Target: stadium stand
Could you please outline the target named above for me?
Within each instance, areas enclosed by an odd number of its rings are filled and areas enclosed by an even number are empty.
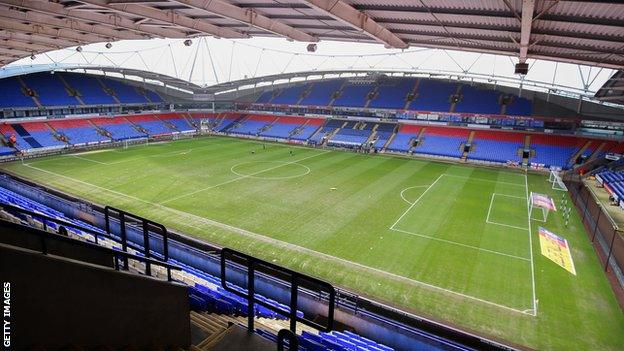
[[[616,203],[624,210],[624,171],[619,171],[606,170],[596,174],[596,179],[598,183],[603,186],[612,197],[613,201]]]
[[[346,81],[343,79],[334,79],[336,80],[321,81],[313,83],[312,87],[308,95],[307,94],[299,104],[301,105],[328,106],[332,99],[332,95],[337,92],[340,88]]]
[[[501,114],[501,106],[499,102],[500,92],[494,90],[484,89],[480,89],[472,86],[462,85],[460,93],[461,99],[456,105],[454,111],[459,112],[479,113],[488,114]]]
[[[146,97],[140,94],[136,88],[130,85],[124,83],[118,80],[109,78],[99,78],[103,85],[110,89],[114,92],[114,96],[118,99],[120,103],[131,104],[144,104],[149,102]]]
[[[450,98],[457,90],[457,84],[453,84],[439,81],[429,80],[421,80],[417,90],[416,95],[409,108],[413,110],[424,111],[449,112],[451,107]]]
[[[467,141],[469,134],[469,130],[465,129],[453,128],[431,127],[429,126],[425,128],[424,136],[414,150],[415,153],[452,157],[456,157],[458,158],[462,156],[463,150],[461,147]]]
[[[574,153],[580,149],[585,144],[587,140],[582,138],[577,138],[568,136],[541,134],[533,134],[531,137],[531,147],[535,152],[535,156],[530,159],[530,163],[533,165],[543,165],[546,167],[556,166],[565,169],[569,168],[569,163]]]
[[[170,128],[154,115],[136,115],[126,117],[130,122],[143,128],[147,131],[149,135],[155,135],[168,134],[174,131]]]
[[[100,82],[96,76],[82,74],[66,73],[57,73],[74,89],[78,92],[81,100],[87,105],[108,105],[117,103],[113,97],[105,92]]]
[[[35,92],[40,103],[45,106],[73,106],[81,104],[75,97],[69,95],[67,89],[55,74],[43,73],[37,73],[21,76],[21,78],[27,87]]]
[[[475,133],[468,158],[477,160],[501,163],[505,163],[508,161],[523,161],[517,151],[523,147],[524,135],[520,133],[478,130]]]
[[[3,92],[0,96],[0,107],[6,108],[25,107],[37,107],[32,97],[25,94],[25,91],[20,82],[19,78],[13,77],[8,78],[0,79],[0,90]]]
[[[14,124],[14,130],[18,126],[20,126],[35,140],[39,143],[40,147],[48,147],[65,146],[66,144],[65,142],[58,139],[54,136],[53,131],[45,122],[27,122],[29,123]]]
[[[112,135],[112,139],[119,140],[131,139],[136,138],[143,138],[147,136],[147,133],[141,132],[136,129],[125,117],[116,117],[108,118],[103,117],[97,118],[90,119],[91,122],[108,132]]]
[[[168,113],[164,114],[160,114],[155,116],[165,123],[168,123],[179,132],[185,132],[196,131],[195,127],[191,125],[185,117],[179,114],[173,113]]]
[[[378,108],[401,109],[405,108],[408,94],[415,88],[416,80],[409,78],[400,78],[398,79],[388,79],[379,83],[379,88],[376,97],[373,98],[369,104],[368,108]]]
[[[422,128],[421,126],[411,125],[401,125],[399,130],[396,136],[390,144],[387,149],[388,151],[399,152],[408,152],[413,146],[414,141],[417,139]]]
[[[310,88],[310,84],[301,84],[303,85],[298,85],[284,89],[276,96],[272,99],[271,103],[276,104],[280,104],[295,105],[301,98],[306,91]]]
[[[62,119],[58,120],[53,120],[47,123],[54,129],[65,135],[69,143],[73,145],[106,141],[110,141],[110,138],[104,136],[98,132],[95,126],[85,119]]]
[[[369,83],[355,82],[350,82],[345,85],[342,90],[339,97],[335,99],[332,105],[334,106],[347,107],[357,107],[364,106],[368,98],[368,94],[373,90],[373,86]]]

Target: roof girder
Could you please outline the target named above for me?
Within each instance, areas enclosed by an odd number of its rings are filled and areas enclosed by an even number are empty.
[[[317,42],[318,38],[297,29],[284,23],[270,18],[260,13],[253,9],[244,9],[229,3],[219,0],[204,1],[200,0],[174,0],[175,2],[180,3],[193,8],[213,13],[225,18],[230,19],[253,26],[260,29],[298,41],[311,42]]]
[[[89,4],[116,11],[129,13],[154,20],[172,24],[216,37],[229,38],[246,38],[249,36],[231,29],[217,26],[203,20],[195,19],[189,17],[181,13],[174,11],[165,11],[147,6],[126,3],[122,4],[110,3],[105,0],[79,0],[83,3]]]
[[[384,44],[389,47],[403,49],[410,46],[400,38],[383,26],[378,23],[365,13],[359,11],[350,5],[340,0],[302,0],[303,2],[320,11],[362,32],[368,36]]]
[[[116,15],[98,13],[90,11],[85,11],[75,6],[66,7],[60,4],[47,1],[35,0],[0,0],[0,3],[2,3],[37,12],[70,18],[77,20],[92,22],[105,26],[117,28],[121,28],[142,34],[146,37],[154,36],[166,38],[181,38],[185,37],[185,32],[162,28],[151,28],[142,26],[129,19]]]
[[[78,43],[92,43],[97,42],[108,41],[112,38],[91,34],[82,34],[73,30],[63,29],[52,29],[52,28],[39,25],[29,24],[25,24],[14,21],[8,19],[0,18],[0,27],[7,30],[25,33],[28,34],[37,34],[55,38],[60,38],[69,40]]]

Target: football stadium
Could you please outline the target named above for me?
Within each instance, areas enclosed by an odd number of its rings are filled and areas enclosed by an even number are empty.
[[[0,279],[2,283],[3,350],[379,351],[526,350],[624,350],[624,3],[619,1],[509,0],[421,1],[305,0],[0,0]]]

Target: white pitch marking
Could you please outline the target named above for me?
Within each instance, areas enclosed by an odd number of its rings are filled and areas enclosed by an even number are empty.
[[[272,170],[291,164],[296,163],[315,157],[328,153],[329,151],[324,152],[313,155],[297,160],[280,164],[276,166],[246,175],[237,177],[220,183],[203,188],[194,191],[189,193],[180,195],[161,202],[161,204],[165,204],[179,199],[194,195],[198,193],[218,187],[224,185],[235,182],[242,179],[249,178],[262,173]]]
[[[520,227],[512,225],[497,222],[493,221],[490,220],[491,209],[493,208],[493,201],[495,196],[501,196],[520,199],[524,200],[526,198],[524,197],[520,197],[511,195],[495,193],[492,193],[492,195],[488,211],[485,222],[489,224],[497,225],[522,230],[528,230],[528,228]]]
[[[432,240],[446,243],[450,244],[464,247],[476,250],[490,253],[508,257],[516,259],[525,261],[529,261],[529,259],[524,257],[517,256],[496,251],[482,248],[454,241],[416,233],[395,228],[391,228],[391,230],[399,232],[406,234],[420,237]]]
[[[491,182],[501,184],[505,184],[515,186],[524,186],[523,184],[507,182],[503,181],[494,180],[482,178],[478,178],[458,175],[448,174],[447,175],[446,173],[442,175],[459,178],[477,181]]]
[[[408,208],[390,227],[389,229],[393,230],[395,226],[421,199],[444,175],[445,174],[441,174],[432,184],[430,184],[427,188]]]
[[[417,188],[425,187],[429,187],[431,185],[418,185],[416,186],[411,186],[403,189],[400,193],[400,197],[406,202],[411,205],[413,204],[413,203],[407,200],[404,196],[404,192],[410,189]]]
[[[535,316],[535,314],[528,313],[523,310],[503,305],[451,290],[389,272],[378,269],[313,250],[293,244],[285,242],[229,225],[168,207],[109,189],[56,173],[35,167],[25,163],[24,166],[79,183],[112,193],[123,197],[128,198],[144,203],[175,213],[179,215],[193,218],[213,226],[228,230],[247,236],[273,244],[304,252],[314,256],[320,257],[340,262],[348,266],[353,266],[387,276],[416,285],[424,286],[425,287],[479,302],[521,314]],[[185,224],[198,229],[203,229],[188,223],[187,223]]]
[[[536,292],[535,273],[533,255],[532,235],[531,220],[529,193],[528,184],[528,178],[525,173],[525,191],[527,207],[527,212],[528,230],[529,236],[530,256],[532,284],[533,302],[533,311],[532,316],[537,316],[537,299]]]

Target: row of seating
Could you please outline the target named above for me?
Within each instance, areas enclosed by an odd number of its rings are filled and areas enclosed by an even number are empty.
[[[349,331],[340,332],[334,331],[327,333],[321,332],[317,334],[306,331],[302,331],[300,336],[298,336],[299,347],[299,351],[394,351],[394,349],[385,345],[376,342]],[[274,342],[277,342],[277,336],[271,332],[261,329],[255,331],[260,335]],[[284,343],[289,346],[289,339]]]
[[[606,170],[601,172],[596,175],[596,179],[599,185],[602,185],[611,195],[615,203],[617,203],[624,211],[624,171],[616,171]]]
[[[485,86],[478,87],[459,83],[430,79],[387,77],[380,77],[376,79],[363,80],[335,79],[295,84],[285,88],[265,91],[259,95],[255,102],[262,104],[317,106],[361,107],[424,111],[447,112],[454,106],[454,111],[460,113],[501,114],[525,116],[531,115],[532,109],[532,104],[530,100],[514,95],[503,93]]]
[[[361,121],[266,115],[251,115],[232,113],[195,113],[166,113],[78,119],[64,119],[6,124],[0,124],[0,131],[6,140],[15,134],[17,150],[25,150],[46,147],[58,147],[136,138],[196,130],[202,124],[217,132],[268,138],[284,141],[297,141],[317,144],[326,141],[328,145],[360,148],[369,139],[375,149],[398,153],[409,153],[458,159],[464,156],[470,160],[497,163],[520,162],[528,155],[529,166],[570,168],[576,162],[575,155],[586,157],[592,155],[601,156],[609,152],[624,153],[624,143],[620,142],[569,136],[487,130],[480,129],[473,131],[468,129],[435,125],[426,126],[385,122],[381,123]],[[11,155],[15,150],[3,144],[0,155]]]
[[[152,114],[142,115],[92,118],[84,119],[65,119],[49,120],[45,122],[30,122],[6,124],[0,124],[0,133],[7,139],[13,135],[17,138],[15,147],[19,150],[24,150],[49,147],[64,147],[68,145],[79,145],[87,143],[96,143],[114,140],[121,140],[181,132],[195,131],[195,128],[182,115],[173,113],[165,113],[163,114]],[[15,150],[2,144],[3,149],[0,149],[0,154],[9,155],[15,152]]]
[[[0,79],[0,90],[4,91],[0,99],[0,107],[9,108],[23,108],[45,106],[73,106],[96,105],[161,103],[165,101],[156,92],[139,88],[118,80],[107,77],[65,72],[57,72],[53,74],[45,72],[22,75],[14,77]]]

